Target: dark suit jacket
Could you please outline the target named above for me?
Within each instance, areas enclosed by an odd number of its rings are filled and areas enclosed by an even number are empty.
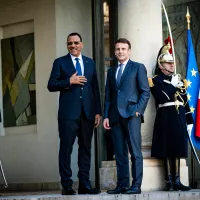
[[[72,84],[74,85],[70,85],[70,77],[76,72],[75,67],[72,61],[70,54],[66,54],[68,55],[58,58],[54,61],[52,71],[49,79],[47,89],[52,92],[60,91],[59,103],[58,120],[69,119],[78,119],[82,110],[82,105],[87,119],[91,120],[95,120],[95,114],[101,114],[101,108],[99,88],[98,84],[95,64],[93,60],[87,57],[83,56],[82,57],[84,65],[84,75],[87,79],[87,83],[83,86]]]
[[[150,96],[150,90],[148,82],[146,69],[144,65],[140,63],[134,62],[129,60],[125,68],[121,78],[120,84],[117,88],[116,83],[116,74],[117,66],[113,67],[108,70],[105,95],[104,118],[109,118],[111,124],[112,123],[118,122],[119,114],[124,118],[128,118],[135,115],[136,112],[139,112],[142,116],[142,118],[147,105],[148,100]]]

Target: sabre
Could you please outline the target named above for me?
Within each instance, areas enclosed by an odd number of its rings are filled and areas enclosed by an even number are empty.
[[[1,160],[0,163],[0,169],[4,182],[4,187],[7,188],[8,186],[5,176],[2,165]]]
[[[164,11],[167,22],[168,27],[171,40],[172,53],[174,58],[175,73],[176,75],[176,63],[175,54],[173,40],[172,33],[169,21],[167,13],[165,7],[164,3],[162,1],[162,6]]]

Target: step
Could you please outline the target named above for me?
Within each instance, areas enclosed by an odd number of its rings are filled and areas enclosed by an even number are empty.
[[[200,200],[200,191],[199,189],[197,190],[192,190],[185,192],[181,191],[167,192],[160,191],[148,192],[142,192],[141,194],[133,195],[126,195],[122,194],[116,195],[109,195],[105,192],[102,193],[98,195],[84,195],[64,196],[59,194],[55,194],[43,193],[42,194],[38,193],[9,193],[2,194],[0,198],[0,200]]]
[[[143,176],[142,187],[142,191],[160,191],[164,188],[165,184],[163,166],[163,161],[156,159],[152,158],[148,159],[147,158],[143,160]],[[101,166],[103,166],[99,169],[100,175],[100,188],[103,190],[112,189],[116,187],[117,183],[117,177],[116,162],[114,161],[102,161]],[[180,166],[180,176],[181,182],[185,185],[189,185],[188,174],[188,166],[187,168],[185,159],[181,159]],[[132,184],[132,180],[130,177],[130,185]],[[130,164],[130,169],[131,169],[131,162]],[[130,174],[131,174],[131,170],[130,170]]]

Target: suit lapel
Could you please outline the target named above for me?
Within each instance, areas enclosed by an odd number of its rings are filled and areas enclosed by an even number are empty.
[[[68,63],[67,66],[67,70],[70,74],[74,74],[76,71],[75,67],[71,58],[70,54],[68,54],[66,55],[67,63]]]
[[[131,68],[131,61],[130,60],[128,61],[123,73],[121,78],[119,88],[121,86],[126,76],[129,72]]]
[[[115,87],[116,85],[116,90],[117,88],[116,75],[117,70],[118,66],[116,66],[118,65],[114,66],[113,73],[112,72],[112,77]]]
[[[86,59],[83,55],[82,57],[84,66],[84,74],[83,75],[87,78],[89,74],[89,63],[87,59],[87,57]]]

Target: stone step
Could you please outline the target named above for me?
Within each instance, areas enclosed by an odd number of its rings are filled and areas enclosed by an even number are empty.
[[[160,160],[151,158],[149,159],[144,159],[143,162],[143,176],[142,187],[142,191],[160,191],[164,188],[165,184],[164,175],[163,162]],[[116,187],[117,183],[117,179],[116,162],[114,161],[102,161],[101,166],[103,166],[99,169],[100,175],[100,188],[103,190],[112,189]],[[188,175],[188,166],[187,168],[185,159],[181,159],[180,166],[180,177],[181,181],[184,185],[188,185],[189,184]],[[130,179],[130,186],[132,183],[132,179]],[[131,164],[130,162],[130,166],[131,168]],[[131,169],[130,172],[131,174]]]
[[[65,196],[58,194],[36,194],[38,195],[31,194],[31,195],[26,193],[26,194],[21,193],[15,194],[2,194],[4,195],[0,197],[0,200],[51,200],[199,200],[200,198],[200,190],[190,190],[192,191],[182,192],[184,191],[170,192],[155,191],[153,192],[142,192],[141,194],[133,195],[121,195],[123,194],[117,195],[109,195],[105,192],[102,193],[98,195],[83,195]]]

